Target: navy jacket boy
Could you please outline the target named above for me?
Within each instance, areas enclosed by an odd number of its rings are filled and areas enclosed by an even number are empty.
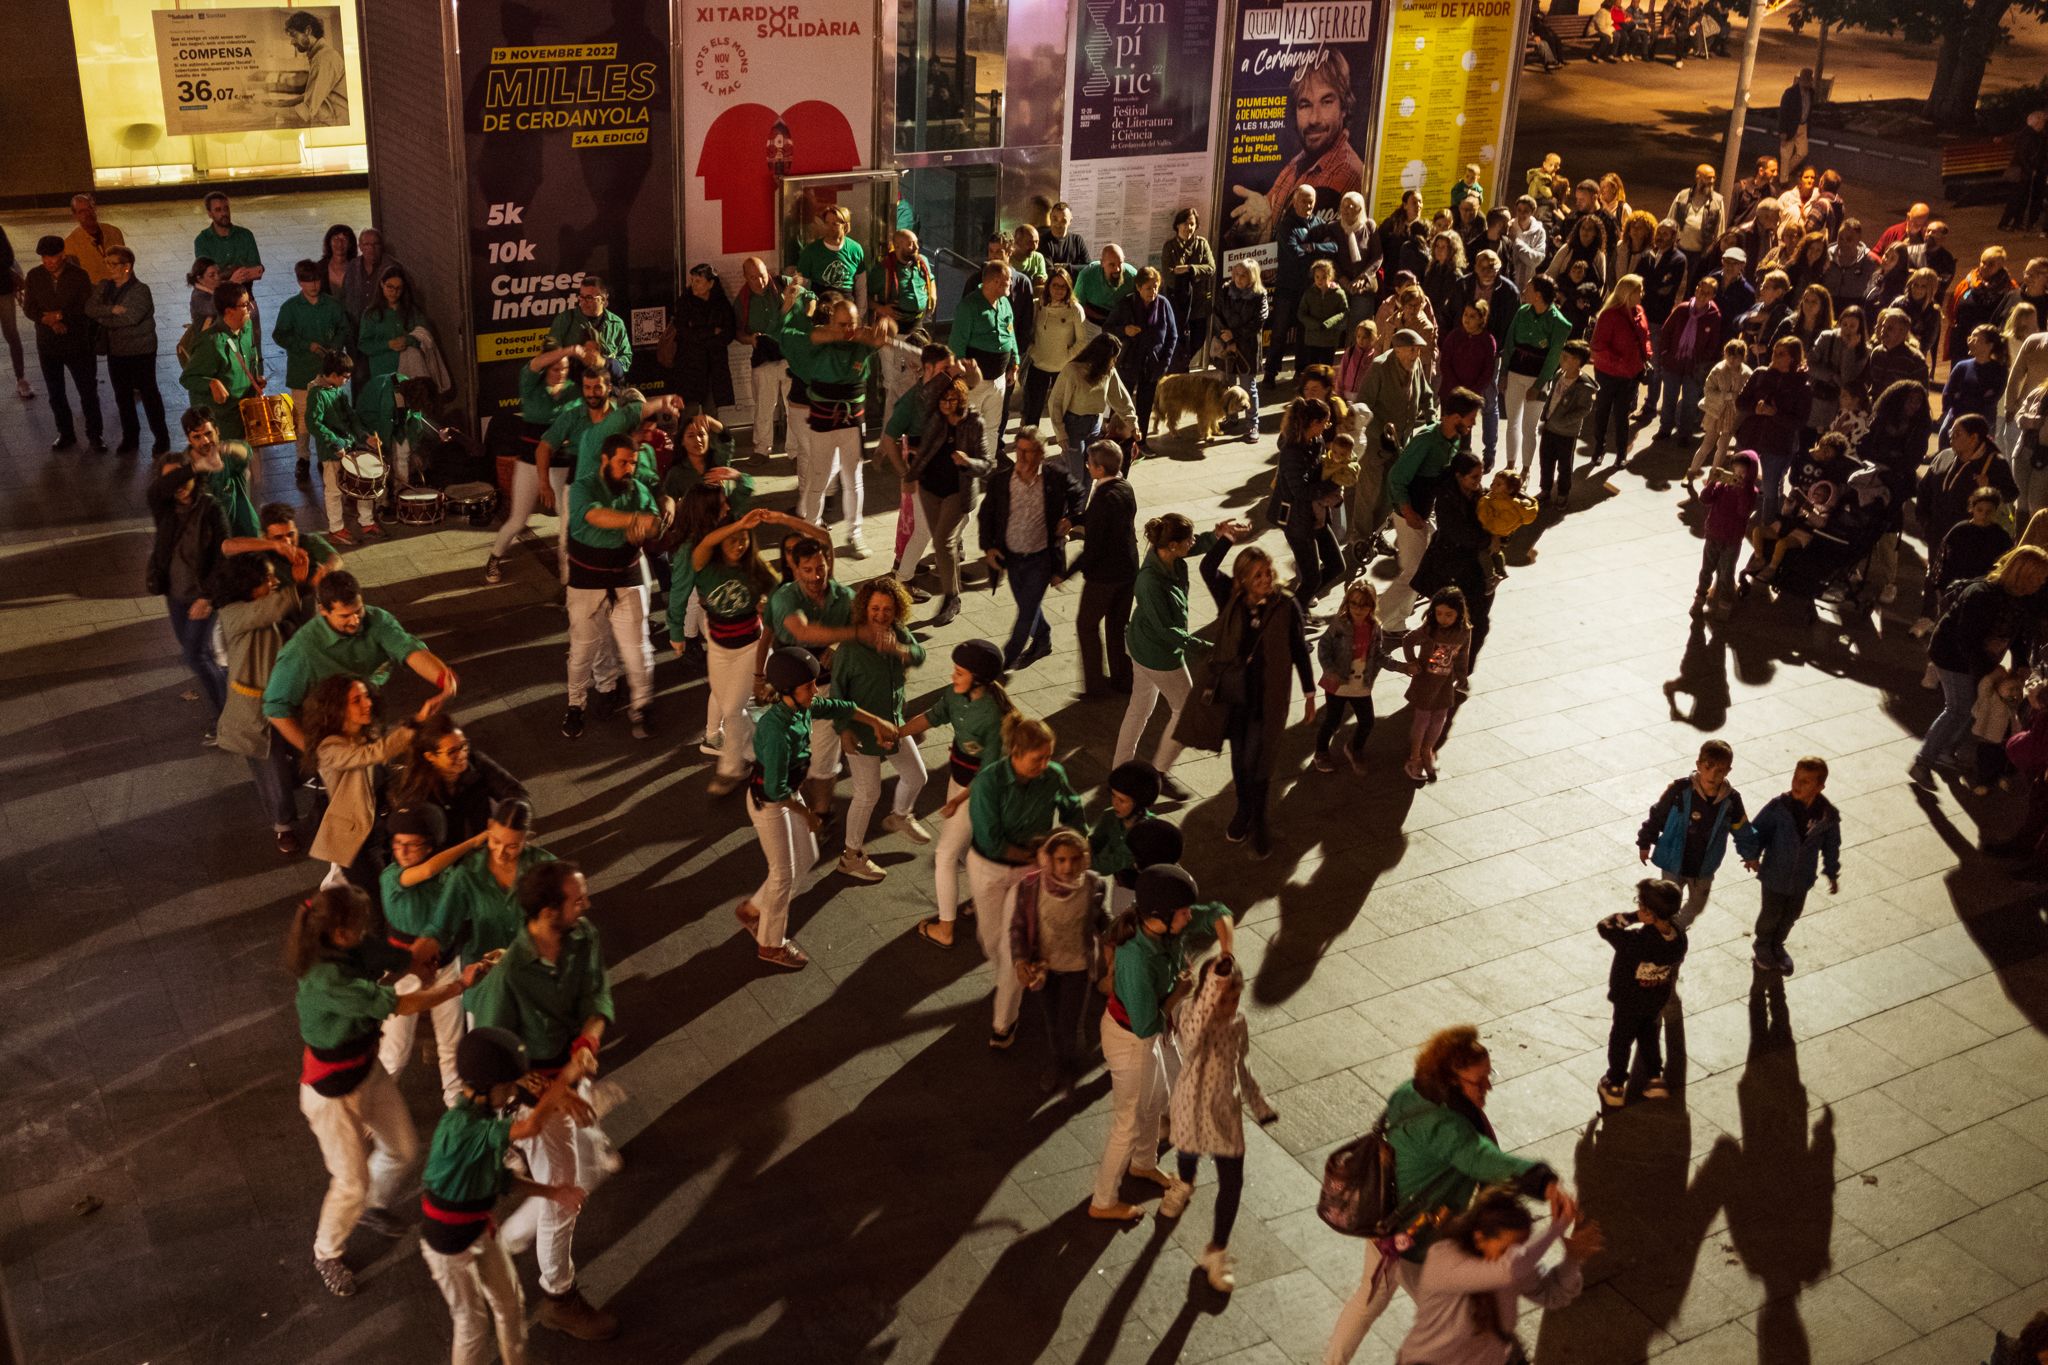
[[[1785,939],[1803,911],[1805,899],[1821,872],[1827,876],[1831,895],[1839,889],[1841,835],[1839,814],[1822,793],[1827,774],[1825,762],[1809,757],[1796,764],[1791,789],[1770,801],[1758,815],[1754,828],[1763,848],[1760,861],[1761,905],[1753,946],[1755,965],[1763,970],[1790,973],[1794,965],[1785,948]]]

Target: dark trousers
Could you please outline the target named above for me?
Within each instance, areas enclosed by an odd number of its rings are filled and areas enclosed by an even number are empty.
[[[1024,368],[1020,419],[1023,430],[1036,430],[1044,414],[1050,390],[1057,377],[1056,373],[1027,364]]]
[[[1236,804],[1232,825],[1243,831],[1266,827],[1271,774],[1274,760],[1271,745],[1277,737],[1268,735],[1261,703],[1255,697],[1247,705],[1231,707],[1226,730]]]
[[[138,397],[157,452],[167,451],[171,445],[162,396],[156,379],[156,361],[154,356],[108,356],[108,373],[112,386],[116,413],[121,425],[123,446],[139,445],[139,428],[136,406]]]
[[[1306,610],[1329,586],[1342,580],[1345,572],[1341,547],[1333,531],[1326,526],[1319,528],[1288,528],[1283,534],[1296,563],[1296,594]]]
[[[1774,891],[1768,888],[1761,889],[1761,907],[1754,934],[1754,945],[1759,950],[1767,947],[1774,950],[1783,950],[1787,937],[1802,913],[1810,887],[1792,891]]]
[[[1244,1183],[1244,1157],[1218,1155],[1210,1158],[1217,1168],[1218,1186],[1212,1226],[1211,1246],[1226,1247],[1239,1209]],[[1182,1181],[1192,1183],[1198,1171],[1199,1155],[1182,1152],[1177,1154],[1178,1175]]]
[[[1190,368],[1195,354],[1206,343],[1210,318],[1203,316],[1190,318],[1184,310],[1176,306],[1175,313],[1178,330],[1175,350],[1168,366],[1168,373],[1186,373]]]
[[[212,634],[215,623],[211,617],[195,620],[189,615],[194,600],[166,596],[165,600],[169,618],[185,664],[199,681],[207,704],[210,730],[224,705],[227,691],[226,671],[215,659],[212,648]]]
[[[1300,334],[1300,326],[1296,316],[1301,296],[1299,292],[1274,291],[1269,317],[1272,341],[1265,358],[1264,382],[1269,386],[1277,385],[1281,363]]]
[[[262,757],[246,756],[245,760],[267,815],[274,829],[280,830],[290,827],[297,820],[296,797],[298,778],[296,770],[297,752],[280,736],[272,735],[267,755]]]
[[[1157,388],[1162,376],[1162,365],[1150,359],[1132,361],[1119,365],[1119,374],[1131,394],[1138,431],[1141,436],[1149,434],[1149,425]]]
[[[1471,636],[1467,658],[1467,672],[1475,671],[1479,655],[1490,632],[1490,612],[1493,599],[1492,592],[1470,593],[1466,598]]]
[[[1305,344],[1301,347],[1297,362],[1297,372],[1318,365],[1333,365],[1336,357],[1336,351],[1334,347],[1314,346]]]
[[[1080,647],[1082,688],[1086,694],[1102,689],[1106,672],[1109,688],[1128,694],[1132,686],[1132,664],[1126,648],[1126,630],[1134,605],[1135,582],[1102,582],[1090,577],[1084,583],[1078,607],[1077,627]]]
[[[1592,456],[1596,466],[1603,458],[1611,435],[1617,461],[1626,463],[1629,447],[1629,422],[1633,412],[1639,384],[1638,377],[1622,377],[1596,372],[1597,394],[1592,420]]]
[[[1569,499],[1576,437],[1542,430],[1539,436],[1540,492],[1546,496],[1554,491],[1559,499]]]
[[[1040,994],[1048,1040],[1055,1067],[1064,1078],[1076,1075],[1082,1070],[1085,1056],[1082,1027],[1092,991],[1086,970],[1064,972],[1049,971]]]
[[[1327,694],[1323,697],[1323,709],[1318,725],[1316,748],[1317,754],[1327,754],[1339,731],[1347,710],[1357,718],[1357,726],[1348,746],[1354,756],[1362,753],[1375,722],[1375,714],[1371,694],[1353,697]]]
[[[50,405],[59,436],[65,439],[75,439],[77,434],[72,410],[65,391],[64,382],[67,373],[76,389],[84,415],[87,437],[93,441],[102,441],[104,433],[103,419],[98,395],[96,356],[90,352],[75,356],[55,356],[39,350],[39,361]]]
[[[1632,1051],[1638,1054],[1647,1072],[1652,1075],[1660,1073],[1663,1067],[1661,1048],[1661,1004],[1659,1010],[1640,1015],[1616,1012],[1611,1023],[1608,1044],[1608,1069],[1606,1079],[1611,1085],[1623,1085],[1629,1077]]]
[[[2030,227],[2038,212],[2040,201],[2040,176],[2029,172],[2025,178],[2011,183],[2004,212],[1998,226],[1998,230],[2024,230]]]
[[[1031,553],[1008,554],[1004,566],[1017,610],[1016,618],[1005,649],[1005,661],[1012,664],[1029,644],[1049,650],[1051,645],[1050,627],[1042,611],[1042,602],[1051,580],[1053,569],[1053,554],[1048,550]]]

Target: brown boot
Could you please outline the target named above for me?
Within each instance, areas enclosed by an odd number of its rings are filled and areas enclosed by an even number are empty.
[[[616,1336],[619,1327],[616,1316],[592,1306],[574,1286],[562,1295],[543,1295],[543,1302],[536,1319],[541,1324],[582,1340],[608,1340]]]

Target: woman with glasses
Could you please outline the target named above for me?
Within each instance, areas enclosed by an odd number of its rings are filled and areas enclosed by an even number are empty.
[[[498,764],[474,748],[460,726],[445,712],[438,712],[416,727],[393,803],[397,807],[432,804],[441,808],[446,817],[445,844],[459,844],[485,832],[493,806],[503,800],[528,798],[527,788]]]
[[[1345,1365],[1391,1300],[1396,1283],[1415,1297],[1425,1255],[1445,1215],[1466,1209],[1481,1185],[1505,1185],[1530,1198],[1544,1197],[1555,1220],[1568,1224],[1577,1218],[1577,1205],[1556,1172],[1546,1164],[1507,1155],[1484,1112],[1493,1081],[1491,1057],[1472,1026],[1462,1025],[1442,1030],[1425,1042],[1417,1055],[1413,1079],[1393,1090],[1385,1114],[1387,1138],[1395,1153],[1398,1196],[1403,1207],[1426,1191],[1431,1199],[1399,1246],[1394,1238],[1368,1242],[1362,1281],[1342,1310],[1324,1356],[1325,1365]]]

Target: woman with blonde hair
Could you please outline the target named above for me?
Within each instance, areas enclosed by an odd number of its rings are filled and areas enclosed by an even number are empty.
[[[1467,270],[1464,241],[1455,231],[1445,230],[1434,233],[1429,242],[1429,262],[1419,282],[1429,301],[1435,317],[1454,319],[1458,316]]]
[[[1072,276],[1064,266],[1052,266],[1038,287],[1038,305],[1034,313],[1032,334],[1029,338],[1020,420],[1022,430],[1036,430],[1045,411],[1048,396],[1061,371],[1078,354],[1088,330],[1079,305],[1074,301]]]
[[[1344,1306],[1323,1358],[1325,1365],[1345,1365],[1391,1300],[1396,1284],[1416,1296],[1424,1259],[1445,1215],[1467,1208],[1481,1186],[1506,1185],[1528,1198],[1545,1198],[1553,1218],[1566,1223],[1577,1220],[1578,1206],[1556,1172],[1548,1164],[1507,1155],[1484,1111],[1492,1086],[1493,1064],[1473,1025],[1458,1025],[1437,1032],[1418,1050],[1412,1076],[1389,1095],[1384,1117],[1387,1140],[1394,1152],[1397,1193],[1402,1206],[1421,1205],[1415,1224],[1404,1232],[1406,1247],[1394,1238],[1368,1241],[1362,1282]]]
[[[1899,310],[1904,316],[1921,353],[1932,365],[1940,341],[1944,321],[1939,294],[1939,278],[1935,271],[1924,266],[1914,270],[1908,275],[1904,292],[1890,302],[1890,307]]]
[[[1927,652],[1939,681],[1944,706],[1931,725],[1908,774],[1917,785],[1931,786],[1935,770],[1961,771],[1954,751],[1969,735],[1980,680],[1998,664],[2014,642],[2026,636],[2033,603],[2027,601],[2048,584],[2048,551],[2031,544],[2009,549],[1983,578],[1965,583],[1935,629]],[[1969,415],[1961,420],[1981,424],[1981,419]]]
[[[1601,464],[1611,435],[1618,463],[1625,463],[1629,453],[1629,425],[1640,381],[1653,356],[1648,318],[1641,304],[1644,286],[1641,276],[1629,274],[1617,280],[1595,321],[1591,344],[1598,394],[1592,418],[1591,451],[1594,468]]]
[[[1257,265],[1246,258],[1232,262],[1225,285],[1218,291],[1212,319],[1218,354],[1217,365],[1226,381],[1245,389],[1248,403],[1242,440],[1249,443],[1258,439],[1260,398],[1258,385],[1262,350],[1262,333],[1268,322],[1270,304]],[[1368,222],[1368,238],[1377,244]]]
[[[1658,224],[1657,219],[1647,211],[1638,210],[1631,213],[1623,220],[1610,262],[1607,278],[1618,280],[1627,274],[1635,274],[1647,280],[1655,264],[1655,246]]]

